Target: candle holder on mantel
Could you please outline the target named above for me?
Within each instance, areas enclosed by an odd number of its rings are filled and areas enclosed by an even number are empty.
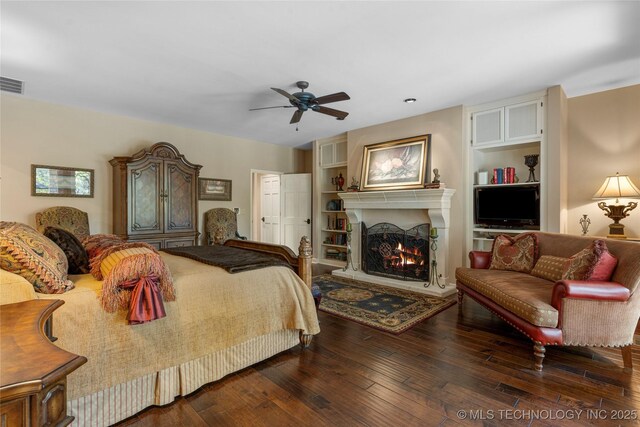
[[[438,239],[437,228],[433,227],[431,229],[429,238],[430,242],[430,248],[432,252],[432,258],[430,268],[430,277],[429,282],[422,285],[426,288],[433,284],[436,285],[441,289],[445,289],[445,285],[439,283],[439,275],[437,269],[437,260],[436,253],[438,248],[437,243]]]
[[[346,226],[347,249],[346,260],[346,264],[343,268],[343,271],[346,271],[350,265],[353,270],[357,272],[357,268],[353,263],[352,259],[351,240],[352,225],[349,221]]]

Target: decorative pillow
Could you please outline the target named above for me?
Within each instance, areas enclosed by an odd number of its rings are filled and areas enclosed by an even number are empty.
[[[125,243],[125,240],[118,236],[113,234],[95,234],[87,237],[82,240],[82,243],[88,255],[90,262],[103,251],[108,248],[112,247],[119,244]]]
[[[535,265],[535,266],[531,272],[531,275],[555,282],[561,280],[565,266],[568,258],[545,255],[541,255]]]
[[[617,258],[610,254],[604,240],[597,239],[593,241],[590,246],[570,257],[565,263],[562,278],[564,280],[580,280],[603,281],[609,281],[617,264]]]
[[[68,231],[59,228],[48,226],[45,229],[43,234],[61,248],[67,258],[68,264],[68,274],[84,274],[89,273],[89,258],[82,244],[75,235]]]
[[[120,308],[129,310],[127,317],[130,324],[138,324],[161,318],[166,315],[162,301],[174,301],[176,297],[172,277],[168,268],[154,247],[145,242],[126,242],[114,235],[94,235],[84,239],[85,246],[93,255],[90,260],[91,273],[97,280],[104,280],[100,297],[102,308],[108,312],[113,312]]]
[[[519,272],[530,273],[535,265],[538,253],[538,247],[537,236],[532,233],[526,233],[518,235],[514,238],[506,235],[501,235],[497,236],[493,243],[491,264],[489,269],[517,271]]]
[[[114,251],[107,256],[103,258],[100,264],[100,271],[103,277],[107,277],[113,268],[122,260],[133,255],[149,253],[154,253],[155,251],[146,247],[132,247]]]
[[[73,288],[75,284],[67,279],[68,262],[64,253],[56,244],[34,229],[24,224],[13,222],[1,222],[0,223],[0,268],[18,274],[32,283],[36,292],[51,294],[62,293]]]

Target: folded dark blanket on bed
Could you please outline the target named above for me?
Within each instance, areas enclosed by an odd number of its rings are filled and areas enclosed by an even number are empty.
[[[211,246],[191,246],[166,249],[161,250],[167,253],[192,259],[203,263],[220,267],[230,273],[234,273],[274,266],[286,266],[292,268],[288,263],[279,256],[256,252],[249,250],[218,245]]]

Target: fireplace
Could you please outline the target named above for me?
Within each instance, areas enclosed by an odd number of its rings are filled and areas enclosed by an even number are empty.
[[[363,222],[361,229],[361,269],[366,273],[379,276],[412,281],[429,281],[429,240],[430,224],[424,224],[405,230],[393,224],[384,222],[368,227]]]

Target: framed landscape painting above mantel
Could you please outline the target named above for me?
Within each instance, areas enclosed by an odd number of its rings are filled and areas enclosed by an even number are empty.
[[[409,138],[368,145],[364,147],[360,191],[412,189],[424,188],[425,183],[429,183],[430,175],[430,151],[431,135],[427,134]]]

